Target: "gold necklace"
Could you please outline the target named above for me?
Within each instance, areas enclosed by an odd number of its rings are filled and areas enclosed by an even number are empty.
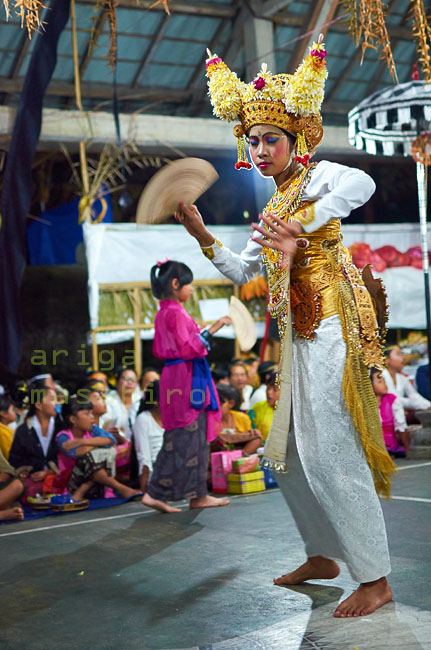
[[[286,222],[295,214],[302,200],[303,194],[311,178],[311,173],[317,163],[315,163],[302,170],[280,186],[265,208],[263,213],[267,216],[273,215]],[[289,273],[289,269],[281,268],[279,263],[282,255],[280,251],[264,246],[261,253],[263,262],[267,270],[269,293],[269,299],[268,308],[272,317],[279,316],[284,310],[289,297],[284,286],[284,281]],[[266,223],[264,226],[266,230],[270,231],[270,227]]]

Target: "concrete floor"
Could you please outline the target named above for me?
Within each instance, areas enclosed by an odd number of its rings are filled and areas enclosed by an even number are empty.
[[[74,513],[22,524],[0,526],[0,649],[5,650],[162,650],[431,650],[431,619],[430,566],[431,462],[403,461],[394,482],[394,499],[383,504],[388,531],[393,568],[390,580],[396,599],[373,615],[359,619],[338,620],[331,617],[338,601],[356,588],[345,568],[335,581],[320,581],[289,589],[273,587],[271,578],[293,568],[304,560],[301,539],[280,493],[277,489],[253,496],[233,498],[230,507],[192,512],[186,509],[178,515],[161,515],[143,508],[138,501],[104,511]]]

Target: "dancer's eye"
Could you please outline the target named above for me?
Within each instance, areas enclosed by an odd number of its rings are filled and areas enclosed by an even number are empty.
[[[267,137],[266,140],[267,144],[274,144],[278,142],[279,140],[279,138],[274,136],[269,136],[271,137]]]
[[[253,147],[257,147],[259,143],[258,139],[254,138],[250,138],[249,143],[250,146]]]

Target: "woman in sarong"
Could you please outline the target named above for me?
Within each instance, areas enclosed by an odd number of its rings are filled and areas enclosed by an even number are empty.
[[[210,95],[215,115],[227,121],[240,120],[233,130],[238,140],[238,169],[253,167],[247,160],[244,137],[248,140],[251,160],[262,176],[275,179],[276,191],[266,207],[246,248],[239,255],[229,250],[208,231],[196,207],[180,204],[177,218],[197,240],[205,254],[221,272],[238,284],[246,283],[266,266],[269,289],[269,310],[278,320],[281,348],[279,372],[280,397],[265,450],[266,464],[277,472],[276,479],[293,514],[305,544],[307,560],[301,567],[274,580],[278,586],[298,584],[311,579],[334,579],[339,573],[338,559],[345,562],[353,578],[360,583],[359,588],[336,608],[335,617],[367,615],[393,598],[387,581],[390,565],[384,519],[376,492],[388,497],[394,467],[384,445],[378,410],[367,371],[370,366],[382,367],[383,361],[374,305],[380,299],[377,291],[373,302],[362,277],[342,243],[340,220],[369,199],[375,188],[373,180],[362,171],[326,161],[308,164],[323,137],[320,109],[327,72],[324,45],[319,40],[294,75],[273,75],[264,65],[251,84],[242,83],[215,54],[206,61]],[[291,311],[294,323],[295,339],[291,344]]]

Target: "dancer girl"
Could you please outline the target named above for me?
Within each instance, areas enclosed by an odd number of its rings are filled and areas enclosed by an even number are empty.
[[[268,277],[270,311],[278,320],[282,352],[279,371],[281,393],[265,450],[266,464],[277,472],[277,481],[294,516],[306,547],[307,561],[297,569],[273,580],[279,586],[298,584],[311,579],[333,579],[339,574],[338,559],[346,563],[353,578],[360,583],[358,589],[335,609],[336,618],[369,614],[393,598],[387,579],[390,567],[384,519],[376,491],[388,496],[394,466],[385,449],[379,415],[367,368],[383,364],[373,302],[340,237],[340,220],[367,201],[374,191],[374,182],[362,171],[326,161],[308,164],[323,135],[320,110],[326,73],[325,48],[319,39],[294,75],[272,75],[264,65],[251,84],[242,83],[215,54],[206,61],[210,95],[215,115],[228,121],[240,120],[233,130],[238,139],[238,168],[252,168],[246,157],[244,136],[248,139],[251,161],[264,178],[273,178],[277,189],[265,209],[249,243],[240,255],[231,252],[208,231],[196,207],[180,204],[177,216],[217,268],[237,284],[245,284],[265,265]],[[295,339],[290,345],[291,324],[290,306],[293,312]]]
[[[143,499],[143,504],[163,512],[177,512],[181,509],[169,505],[167,501],[190,500],[190,508],[224,506],[230,502],[225,499],[218,499],[208,495],[206,482],[209,457],[209,442],[217,437],[221,426],[220,405],[206,357],[213,333],[231,322],[227,316],[221,318],[207,330],[200,332],[199,327],[183,307],[192,294],[193,273],[184,263],[168,260],[155,265],[151,270],[151,283],[154,296],[160,300],[159,310],[156,316],[153,355],[165,361],[160,381],[160,410],[164,434],[163,445],[153,466],[153,472]]]

